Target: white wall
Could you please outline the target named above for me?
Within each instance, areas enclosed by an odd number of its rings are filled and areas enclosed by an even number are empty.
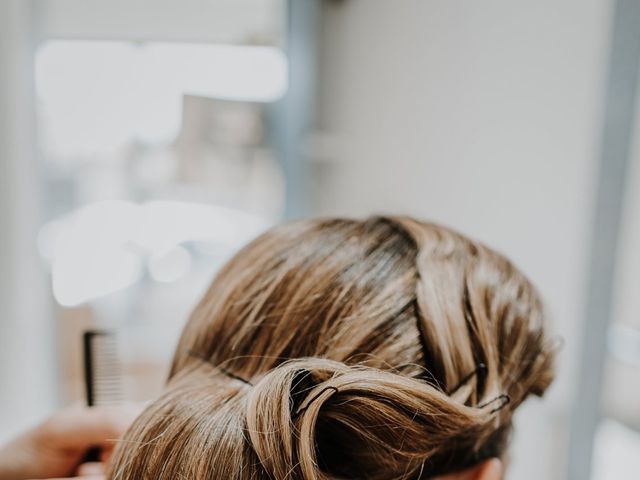
[[[512,258],[539,285],[553,316],[555,330],[565,338],[566,345],[560,359],[559,378],[546,404],[530,403],[520,417],[510,479],[562,479],[567,416],[573,390],[579,344],[588,246],[599,146],[601,113],[612,5],[612,0],[542,0],[516,3],[511,0],[460,1],[438,0],[348,0],[339,2],[324,2],[318,126],[331,141],[323,161],[316,162],[316,214],[364,215],[376,212],[402,212],[446,223],[487,242]]]
[[[39,215],[39,194],[35,147],[35,134],[33,82],[33,22],[31,2],[26,0],[3,0],[0,5],[0,125],[0,442],[20,428],[38,419],[54,406],[57,400],[53,348],[54,337],[49,300],[36,248],[36,238]]]

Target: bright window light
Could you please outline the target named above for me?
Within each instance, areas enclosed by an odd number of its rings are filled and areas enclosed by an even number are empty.
[[[130,233],[135,227],[139,214],[135,205],[124,202],[104,202],[82,208],[69,218],[65,226],[58,231],[59,237],[54,239],[54,251],[52,261],[52,284],[54,297],[62,306],[74,306],[125,288],[135,283],[142,275],[143,261],[128,244]],[[46,246],[44,250],[52,250]]]
[[[162,282],[173,282],[184,276],[191,267],[191,253],[182,245],[188,242],[204,242],[217,245],[230,253],[266,229],[270,225],[263,218],[224,207],[186,202],[156,201],[140,204],[122,201],[107,201],[89,205],[61,219],[54,220],[41,228],[38,238],[38,245],[44,258],[50,260],[54,296],[61,305],[72,306],[94,300],[132,285],[142,277],[146,260],[151,279]]]
[[[191,266],[191,255],[189,251],[183,247],[178,245],[173,248],[164,254],[152,256],[149,260],[148,267],[150,275],[155,281],[168,283],[176,281],[185,275]]]
[[[57,40],[45,42],[36,54],[36,87],[45,124],[45,140],[47,149],[59,157],[66,157],[107,152],[117,148],[133,138],[151,144],[171,141],[180,129],[182,97],[187,94],[220,99],[261,102],[273,102],[282,97],[287,89],[288,67],[286,56],[276,47],[153,42],[140,44],[118,41],[88,41]]]

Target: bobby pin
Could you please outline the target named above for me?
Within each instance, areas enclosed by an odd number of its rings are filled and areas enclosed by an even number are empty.
[[[510,396],[507,394],[502,394],[484,403],[477,405],[477,408],[481,409],[485,407],[498,401],[501,401],[501,404],[497,407],[493,409],[488,413],[492,414],[499,411],[509,404],[511,400]]]
[[[487,366],[483,363],[479,363],[475,370],[464,376],[455,387],[447,391],[447,395],[451,395],[459,390],[463,386],[470,381],[476,374],[479,378],[482,375],[486,375],[487,371]]]
[[[294,418],[298,417],[310,407],[312,403],[316,401],[319,397],[327,391],[332,390],[336,393],[340,392],[339,391],[337,387],[332,386],[328,386],[323,389],[309,400],[304,407],[299,408],[294,414]]]
[[[237,380],[250,386],[254,385],[249,381],[244,378],[239,376],[219,365],[214,364],[211,360],[197,353],[192,350],[188,349],[187,354],[192,357],[196,358],[210,365],[214,368],[218,370],[225,375],[233,379]]]

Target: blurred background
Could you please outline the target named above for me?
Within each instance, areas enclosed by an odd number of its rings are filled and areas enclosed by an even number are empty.
[[[564,338],[557,381],[543,402],[533,398],[519,412],[508,479],[635,479],[640,468],[640,164],[640,126],[636,96],[640,50],[640,3],[636,0],[484,0],[84,0],[2,0],[0,12],[0,442],[62,404],[84,399],[80,333],[87,328],[118,328],[122,333],[126,398],[151,399],[160,389],[179,332],[190,310],[220,265],[243,244],[276,222],[303,216],[404,213],[448,224],[495,247],[514,260],[540,288],[547,302],[555,333]]]

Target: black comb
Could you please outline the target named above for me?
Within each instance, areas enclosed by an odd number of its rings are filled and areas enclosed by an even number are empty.
[[[85,383],[86,401],[88,406],[119,405],[123,400],[122,375],[122,369],[118,347],[118,339],[115,331],[97,330],[84,331],[83,339],[84,375]],[[91,448],[84,457],[82,462],[96,462],[100,460],[100,448]]]

